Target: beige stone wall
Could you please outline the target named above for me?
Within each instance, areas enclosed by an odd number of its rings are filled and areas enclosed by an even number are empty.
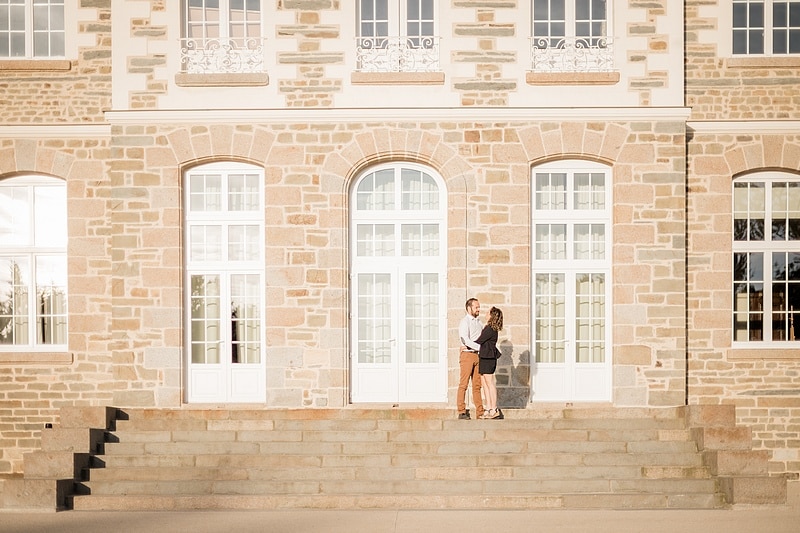
[[[800,374],[800,349],[783,350],[779,353],[753,350],[732,349],[732,178],[748,171],[767,169],[780,169],[796,173],[800,170],[800,134],[698,133],[689,145],[688,165],[688,293],[689,401],[693,404],[736,403],[738,421],[753,428],[754,445],[758,448],[774,450],[771,467],[774,472],[799,472],[800,466],[800,392],[797,385]]]
[[[692,118],[696,120],[748,120],[799,119],[800,115],[800,61],[797,57],[752,58],[731,55],[730,1],[686,0],[686,105],[692,108]]]
[[[111,224],[108,216],[112,202],[112,193],[107,175],[106,162],[110,157],[107,138],[76,138],[19,139],[0,138],[0,179],[22,173],[37,173],[57,177],[66,181],[68,201],[68,292],[69,332],[67,353],[44,353],[0,352],[0,473],[21,471],[23,453],[39,446],[40,435],[45,423],[57,423],[58,408],[67,405],[102,405],[110,403],[113,384],[109,346],[111,338]]]
[[[561,156],[590,158],[613,165],[615,185],[615,287],[615,403],[631,405],[678,405],[684,400],[683,205],[683,126],[682,122],[617,124],[605,123],[431,123],[412,119],[403,123],[294,124],[280,125],[114,125],[114,152],[125,157],[111,163],[111,179],[117,195],[114,213],[114,371],[124,383],[114,392],[115,405],[179,405],[181,398],[181,215],[180,170],[201,162],[225,159],[241,160],[264,166],[266,172],[268,315],[268,405],[340,407],[347,402],[348,186],[355,174],[371,163],[393,160],[411,160],[428,164],[446,179],[449,197],[449,302],[451,327],[455,329],[465,297],[474,294],[488,304],[503,306],[508,318],[507,339],[514,347],[514,368],[501,371],[501,385],[526,396],[529,387],[528,368],[518,360],[530,357],[530,237],[529,174],[531,164]],[[456,352],[450,353],[450,399],[455,397]]]
[[[66,31],[77,33],[80,40],[93,41],[91,45],[77,47],[77,55],[61,61],[18,60],[0,62],[0,124],[61,123],[102,123],[104,119],[103,112],[111,108],[111,0],[80,0],[78,13],[77,28],[70,27]],[[94,14],[95,20],[84,20],[87,14]],[[74,9],[73,5],[68,3],[65,9]]]

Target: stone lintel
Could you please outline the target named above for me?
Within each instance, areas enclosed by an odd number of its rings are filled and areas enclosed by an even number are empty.
[[[530,85],[613,85],[618,83],[620,79],[620,74],[618,71],[608,72],[538,72],[528,71],[526,74],[526,82]]]
[[[795,56],[779,57],[750,57],[743,56],[739,57],[731,57],[726,60],[726,66],[732,68],[789,68],[793,69],[800,68],[800,57]]]
[[[26,59],[16,60],[0,59],[0,71],[69,71],[73,63],[69,60],[64,60],[46,59],[42,60]]]
[[[444,85],[444,72],[351,72],[351,83],[355,85]]]
[[[211,73],[207,74],[199,73],[177,73],[175,76],[175,84],[182,87],[213,87],[236,86],[265,86],[269,84],[269,76],[267,72],[261,73]]]
[[[8,353],[0,353],[0,365],[12,364],[17,365],[23,364],[24,365],[71,365],[74,361],[74,355],[69,352],[10,352]]]

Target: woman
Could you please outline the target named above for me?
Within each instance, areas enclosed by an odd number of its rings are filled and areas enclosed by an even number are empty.
[[[498,308],[492,307],[489,312],[489,317],[486,324],[476,342],[480,344],[479,357],[479,372],[481,376],[482,387],[485,392],[484,413],[483,418],[492,419],[503,419],[503,414],[497,406],[497,392],[494,373],[500,353],[496,346],[498,338],[498,333],[503,327],[503,312]]]

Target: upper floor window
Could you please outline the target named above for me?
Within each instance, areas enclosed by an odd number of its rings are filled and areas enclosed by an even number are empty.
[[[190,73],[241,73],[264,72],[261,0],[183,0],[183,33],[181,56],[183,71]]]
[[[559,72],[583,72],[610,71],[613,67],[613,40],[608,32],[610,16],[610,7],[606,0],[532,0],[532,28],[531,51],[534,71]]]
[[[0,350],[37,349],[51,349],[58,345],[65,347],[67,343],[67,272],[66,249],[67,244],[66,189],[64,182],[52,177],[26,176],[0,180]]]
[[[733,0],[733,8],[732,40],[733,54],[746,55],[780,55],[800,53],[800,1],[768,0]]]
[[[357,70],[368,72],[430,72],[440,70],[439,61],[439,39],[436,35],[436,0],[359,0],[358,19],[359,33],[357,49]]]
[[[65,57],[65,39],[64,0],[0,0],[0,58],[44,58]]]
[[[735,179],[733,193],[733,315],[734,342],[758,343],[762,345],[800,340],[800,177],[782,172],[764,172],[751,177]]]

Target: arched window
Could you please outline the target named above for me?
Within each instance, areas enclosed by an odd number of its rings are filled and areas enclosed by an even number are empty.
[[[357,179],[352,192],[351,211],[352,383],[353,402],[446,402],[446,354],[446,193],[443,181],[431,169],[411,163],[397,163],[372,168]]]
[[[735,179],[733,187],[733,342],[748,346],[778,347],[787,343],[800,341],[800,175],[772,171],[758,173]]]
[[[0,350],[52,350],[58,348],[67,349],[67,261],[66,257],[67,237],[66,190],[64,180],[41,176],[20,176],[0,181]]]

